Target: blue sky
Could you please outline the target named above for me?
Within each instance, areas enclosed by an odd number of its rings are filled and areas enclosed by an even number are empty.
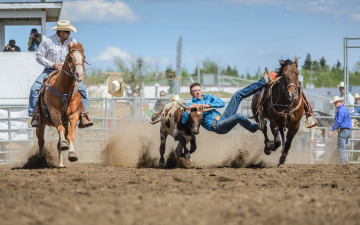
[[[254,74],[257,69],[267,66],[272,70],[278,67],[278,59],[300,57],[300,66],[304,62],[306,54],[310,53],[313,59],[319,60],[323,55],[331,67],[339,60],[343,64],[344,57],[343,42],[343,37],[360,37],[360,0],[354,0],[239,0],[64,0],[64,6],[62,12],[61,19],[68,19],[79,31],[71,35],[84,45],[86,57],[94,68],[105,69],[114,65],[113,61],[114,55],[129,61],[135,61],[137,57],[143,57],[148,67],[154,70],[159,69],[164,70],[169,64],[176,68],[176,43],[181,35],[183,39],[182,64],[189,72],[193,72],[196,65],[208,57],[223,66],[227,65],[236,66],[239,72]],[[28,34],[32,27],[24,27],[6,27],[6,42],[10,39],[15,39],[22,49],[26,50]],[[351,71],[356,62],[360,60],[360,49],[349,49],[349,67]],[[47,36],[51,35],[55,32],[49,29],[56,23],[47,23]],[[360,41],[352,41],[353,45],[360,45]],[[37,0],[27,0],[32,3]]]

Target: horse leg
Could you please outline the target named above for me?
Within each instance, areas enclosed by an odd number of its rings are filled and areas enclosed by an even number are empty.
[[[278,166],[282,165],[284,164],[290,148],[291,147],[291,143],[297,131],[297,130],[294,132],[292,132],[289,130],[286,137],[286,142],[284,147],[282,151],[282,154],[280,158]]]
[[[44,156],[45,155],[44,152],[44,146],[45,142],[44,137],[45,129],[46,125],[44,124],[36,128],[36,135],[38,139],[38,144],[39,148],[38,153],[40,156]]]
[[[274,138],[274,146],[272,147],[272,151],[275,151],[281,144],[281,139],[280,135],[279,128],[275,128],[270,130],[272,131]]]
[[[280,128],[280,133],[282,142],[282,146],[284,147],[286,140],[284,138],[284,128],[282,128],[281,130]]]
[[[58,149],[59,159],[59,167],[64,167],[63,162],[62,151],[68,150],[69,148],[69,144],[65,137],[65,127],[62,125],[61,116],[60,112],[55,109],[49,109],[52,120],[53,118],[54,127],[56,127],[59,135]]]
[[[62,125],[61,127],[64,128],[59,131],[59,127],[58,129],[59,133],[59,147],[61,151],[65,151],[69,149],[69,142],[66,140],[65,135],[65,129]]]
[[[57,145],[58,152],[58,156],[59,160],[58,166],[62,168],[64,167],[63,160],[62,151],[60,147],[60,139]]]
[[[269,148],[269,143],[271,143],[268,137],[267,132],[267,126],[265,123],[264,128],[262,131],[265,139],[264,142],[265,143],[264,152],[266,155],[270,155],[271,153],[272,152],[270,146]]]
[[[68,159],[70,162],[74,162],[78,160],[78,158],[75,152],[74,145],[74,137],[76,129],[76,126],[79,120],[74,118],[80,118],[78,117],[80,116],[76,115],[71,118],[69,123],[68,128],[66,131],[66,138],[69,142],[69,146]]]
[[[167,137],[167,133],[160,131],[161,142],[159,150],[160,152],[160,157],[159,164],[162,168],[165,164],[165,160],[164,157],[166,142]]]
[[[192,154],[197,149],[196,140],[196,136],[194,135],[192,135],[190,141],[191,146],[190,149],[190,154]]]

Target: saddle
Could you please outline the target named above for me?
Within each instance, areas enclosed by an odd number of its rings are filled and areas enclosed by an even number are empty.
[[[73,90],[71,95],[62,93],[52,86],[50,86],[50,82],[53,77],[60,72],[58,71],[60,70],[56,70],[49,74],[48,78],[44,78],[41,89],[40,89],[37,101],[37,107],[42,108],[44,110],[46,118],[52,124],[50,125],[54,125],[49,112],[47,105],[43,102],[43,97],[46,91],[48,90],[55,94],[56,96],[60,98],[63,104],[64,108],[64,113],[62,117],[62,122],[64,126],[66,125],[64,122],[69,102],[72,96],[76,94],[77,93],[79,89],[77,83],[74,84]],[[41,115],[42,110],[39,110]]]
[[[317,121],[314,117],[313,115],[313,111],[311,106],[307,99],[302,87],[301,83],[299,81],[300,93],[300,100],[297,106],[287,113],[278,112],[274,107],[273,105],[272,98],[270,107],[277,115],[285,118],[285,123],[286,125],[287,117],[292,114],[297,110],[298,110],[302,103],[303,105],[304,103],[304,108],[306,116],[305,124],[307,128],[311,128],[318,125]],[[263,120],[263,110],[265,101],[269,99],[271,97],[272,93],[272,89],[275,84],[279,81],[281,77],[277,76],[275,80],[274,80],[267,86],[262,88],[259,100],[258,99],[257,109],[258,109],[254,116],[258,116],[260,122],[261,121]],[[315,122],[315,123],[311,125],[308,125],[308,118],[312,116]]]

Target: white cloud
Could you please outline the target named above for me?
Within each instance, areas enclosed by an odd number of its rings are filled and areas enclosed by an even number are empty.
[[[97,23],[118,21],[131,23],[139,20],[138,16],[134,13],[132,9],[122,1],[116,0],[113,2],[106,0],[75,0],[77,1],[64,2],[61,16],[61,19],[66,19],[72,22],[93,22]]]
[[[161,68],[165,66],[165,67],[171,64],[171,60],[165,57],[151,57],[147,56],[143,58],[145,62],[149,65],[154,68],[158,67],[162,67]]]
[[[114,59],[114,57],[118,57],[121,59],[122,59],[127,62],[131,63],[134,61],[130,54],[126,53],[128,52],[123,51],[117,47],[111,46],[110,46],[105,49],[95,58],[91,61],[113,61]]]
[[[288,11],[295,12],[313,13],[322,14],[346,14],[357,13],[360,9],[360,0],[286,0],[288,1],[280,0],[221,0],[224,2],[229,3],[233,3],[245,5],[284,5]]]
[[[246,5],[267,5],[278,4],[283,2],[285,1],[277,0],[222,0],[223,2],[234,3]]]
[[[349,15],[349,19],[354,22],[356,23],[360,23],[360,14],[351,14],[353,15]]]

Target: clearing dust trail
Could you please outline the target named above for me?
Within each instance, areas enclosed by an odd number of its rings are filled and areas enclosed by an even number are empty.
[[[249,132],[242,128],[237,127],[232,131],[224,135],[219,135],[201,128],[200,133],[197,137],[197,149],[191,156],[191,167],[220,166],[245,167],[261,163],[267,165],[277,165],[281,154],[282,146],[270,155],[265,155],[263,151],[264,145],[262,133],[258,132],[254,134]],[[159,159],[160,134],[159,133],[160,125],[156,124],[152,125],[145,122],[139,123],[127,123],[120,129],[112,132],[112,135],[102,153],[102,158],[105,165],[113,165],[127,167],[157,167]],[[294,144],[290,149],[286,164],[299,163],[303,164],[307,163],[298,156],[304,153],[303,149],[298,150]],[[178,144],[168,135],[166,146],[165,158],[171,165],[175,166],[173,155],[169,156]],[[327,155],[324,163],[331,163],[330,159],[337,156],[333,153],[336,149],[327,149]]]
[[[191,166],[228,166],[229,162],[241,158],[243,167],[253,164],[257,164],[261,162],[265,162],[269,164],[276,164],[280,156],[280,149],[269,156],[265,156],[263,152],[263,145],[262,137],[260,132],[253,134],[239,127],[225,135],[219,135],[201,128],[200,133],[197,137],[197,150],[191,156]],[[152,167],[158,164],[159,157],[160,135],[159,133],[160,125],[152,125],[145,122],[141,123],[126,123],[122,128],[112,132],[112,135],[103,150],[102,158],[105,165],[113,165],[127,167],[139,167],[139,162],[142,167]],[[177,144],[170,135],[167,140],[165,158],[168,159],[169,155],[176,148]]]

